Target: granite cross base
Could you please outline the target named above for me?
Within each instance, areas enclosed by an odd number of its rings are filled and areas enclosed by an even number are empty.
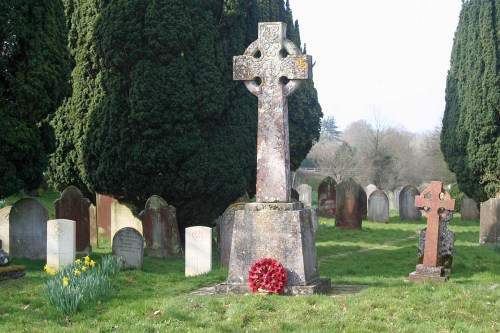
[[[216,293],[248,293],[250,289],[247,284],[249,271],[253,263],[262,258],[273,258],[281,262],[287,271],[288,278],[287,289],[288,293],[294,295],[326,292],[330,289],[331,283],[329,279],[320,279],[319,275],[311,212],[310,208],[305,210],[301,202],[292,203],[249,203],[245,205],[245,209],[235,212],[235,218],[227,284],[216,286]]]
[[[426,266],[422,264],[418,264],[415,271],[409,274],[409,281],[425,281],[430,280],[440,282],[444,282],[448,280],[448,278],[445,274],[444,267],[440,266]]]

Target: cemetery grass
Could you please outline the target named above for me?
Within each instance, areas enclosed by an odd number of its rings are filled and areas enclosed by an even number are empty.
[[[98,302],[86,304],[76,314],[65,316],[49,305],[42,292],[42,286],[49,277],[43,270],[44,261],[14,260],[15,264],[27,265],[27,274],[25,278],[0,282],[0,331],[7,332],[253,332],[500,332],[500,288],[491,288],[500,281],[500,253],[494,252],[492,246],[478,246],[479,221],[463,221],[455,217],[450,223],[450,229],[456,233],[455,252],[451,280],[443,284],[430,282],[418,283],[407,283],[408,274],[415,269],[417,249],[417,230],[425,226],[424,220],[417,222],[400,221],[393,215],[389,224],[363,222],[363,231],[335,231],[333,219],[321,219],[317,240],[319,267],[322,276],[331,278],[334,291],[331,295],[285,296],[254,294],[238,296],[204,296],[188,294],[206,286],[212,286],[226,280],[227,270],[219,267],[215,254],[213,272],[197,277],[184,278],[184,262],[181,258],[164,260],[145,257],[143,270],[123,270],[113,281],[110,295]],[[104,247],[95,250],[91,257],[98,261],[111,250],[107,241]],[[340,285],[357,286],[356,291],[351,293]]]

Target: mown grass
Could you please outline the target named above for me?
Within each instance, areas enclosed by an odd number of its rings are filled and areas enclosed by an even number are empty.
[[[228,270],[219,268],[214,254],[214,270],[203,276],[184,278],[184,259],[161,260],[145,257],[143,270],[123,271],[114,280],[111,295],[103,301],[87,305],[74,315],[66,316],[58,312],[43,298],[42,285],[49,278],[43,270],[44,261],[14,260],[13,263],[27,265],[28,271],[25,278],[0,282],[0,331],[11,332],[417,332],[500,332],[500,288],[491,288],[500,281],[500,255],[489,246],[478,246],[479,221],[462,221],[456,217],[449,223],[456,236],[453,270],[450,281],[443,284],[430,282],[418,283],[407,282],[408,274],[415,269],[417,250],[417,230],[425,226],[425,222],[401,222],[393,215],[389,224],[363,222],[363,231],[340,231],[334,229],[333,219],[322,219],[317,238],[317,248],[321,275],[332,279],[332,285],[362,285],[367,287],[353,295],[270,296],[255,294],[236,296],[194,296],[188,292],[225,281]],[[92,257],[98,260],[111,251],[106,247],[94,250]]]

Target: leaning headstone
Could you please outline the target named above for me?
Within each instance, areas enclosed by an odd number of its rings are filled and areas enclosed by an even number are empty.
[[[448,229],[448,223],[452,218],[454,214],[450,211],[446,211],[440,215],[439,224],[439,235],[437,261],[437,266],[441,266],[444,268],[446,276],[450,275],[451,271],[453,258],[454,244],[455,237],[454,232]],[[420,230],[419,237],[418,257],[417,264],[423,264],[423,260],[425,251],[425,243],[427,228],[423,228],[425,229]]]
[[[374,190],[370,195],[368,199],[368,215],[367,217],[369,221],[380,222],[389,222],[389,199],[383,191],[379,190]]]
[[[90,239],[90,215],[89,208],[91,203],[88,199],[84,198],[82,192],[74,186],[68,186],[61,194],[61,198],[54,202],[56,217],[56,219],[66,219],[75,221],[76,225],[76,252],[89,254],[91,252]]]
[[[299,48],[286,38],[286,24],[279,22],[265,22],[258,25],[258,39],[248,46],[244,54],[233,58],[233,79],[243,80],[246,86],[258,99],[257,173],[256,182],[256,202],[246,204],[245,209],[236,213],[227,284],[216,287],[216,291],[222,293],[234,292],[243,293],[250,291],[248,284],[248,273],[253,263],[262,258],[274,258],[282,263],[288,272],[287,293],[293,294],[304,293],[316,293],[330,289],[331,281],[327,279],[320,279],[309,208],[304,210],[302,203],[291,201],[291,185],[288,112],[287,97],[297,89],[301,80],[311,78],[312,74],[312,58],[302,54]],[[260,85],[255,82],[256,76],[261,79]]]
[[[480,213],[476,203],[475,200],[472,199],[468,197],[464,194],[461,200],[460,208],[461,218],[463,220],[476,220],[480,218]]]
[[[118,257],[122,257],[122,268],[126,269],[130,268],[137,269],[141,269],[143,263],[144,241],[142,235],[136,229],[129,227],[125,227],[118,230],[115,234],[112,241],[112,253]]]
[[[219,218],[217,222],[217,245],[219,256],[221,266],[225,267],[229,266],[230,257],[234,223],[236,211],[242,210],[246,207],[244,203],[235,203],[228,207],[225,211]]]
[[[96,196],[97,220],[98,230],[98,234],[108,237],[112,237],[111,234],[111,207],[113,203],[116,199],[112,197],[97,193]]]
[[[319,217],[327,217],[331,218],[335,217],[337,204],[336,194],[335,187],[337,184],[334,179],[330,177],[326,177],[320,184],[318,188],[318,208],[317,213]]]
[[[423,259],[423,263],[416,266],[416,270],[409,275],[409,281],[432,280],[442,282],[447,280],[444,268],[440,263],[438,259],[439,255],[440,228],[440,210],[454,211],[455,200],[450,197],[449,193],[443,190],[442,183],[437,181],[432,181],[429,187],[422,192],[421,195],[415,197],[415,206],[421,209],[421,213],[427,218],[427,227],[425,239]]]
[[[141,212],[140,216],[143,224],[148,256],[159,258],[165,258],[178,256],[182,255],[182,250],[176,216],[176,208],[168,204],[164,199],[157,195],[152,195],[147,201],[145,205],[145,210]]]
[[[47,223],[47,266],[56,270],[59,270],[64,267],[73,263],[76,255],[76,221],[65,219],[56,219],[54,220],[49,220]]]
[[[47,233],[47,229],[48,213],[44,206],[34,198],[26,198],[18,201],[13,205],[9,215],[9,254],[11,258],[41,259],[46,260]]]
[[[353,179],[348,178],[336,185],[337,210],[335,220],[335,228],[342,230],[360,230],[362,223],[360,196],[360,191],[363,191],[362,187],[357,184]]]
[[[143,230],[142,221],[137,217],[133,213],[131,209],[126,205],[121,203],[115,199],[111,205],[111,235],[113,239],[116,232],[121,229],[126,227],[135,228],[142,236]]]
[[[487,201],[480,204],[480,230],[479,241],[481,245],[486,244],[496,244],[500,243],[500,198],[492,198]]]
[[[8,207],[1,208],[0,211],[0,239],[2,240],[3,244],[3,250],[8,253],[10,252],[9,239],[9,217],[12,206],[6,206]]]
[[[301,184],[301,185],[297,187],[297,191],[299,194],[299,201],[302,202],[305,208],[311,208],[312,206],[312,187],[307,184]]]
[[[420,221],[422,215],[420,209],[417,207],[415,207],[415,197],[420,196],[420,191],[413,185],[406,185],[401,191],[399,195],[399,216],[400,220],[416,221]]]
[[[212,229],[208,227],[199,226],[189,227],[185,229],[185,276],[194,276],[203,274],[211,271],[212,267]]]

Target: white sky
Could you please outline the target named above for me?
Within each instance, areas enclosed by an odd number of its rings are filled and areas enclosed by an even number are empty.
[[[340,130],[356,120],[364,119],[373,123],[375,111],[379,113],[381,119],[392,125],[414,132],[422,132],[440,125],[445,105],[445,87],[454,35],[458,22],[461,0],[290,0],[294,19],[299,20],[302,43],[307,43],[307,52],[316,63],[313,70],[315,84],[325,118],[333,115]]]

